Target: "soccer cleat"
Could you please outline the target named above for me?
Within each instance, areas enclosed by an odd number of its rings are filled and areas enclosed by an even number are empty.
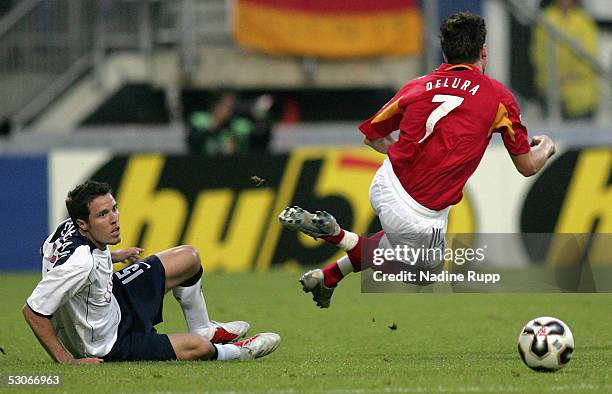
[[[303,291],[307,293],[310,292],[313,294],[313,299],[320,308],[329,308],[332,296],[335,289],[335,286],[331,288],[326,287],[324,283],[324,275],[321,269],[314,269],[303,274],[299,281],[302,285]]]
[[[232,342],[245,336],[251,326],[248,323],[243,321],[235,321],[223,323],[211,321],[211,326],[202,333],[199,334],[213,343],[223,344]]]
[[[317,211],[313,214],[297,206],[292,206],[284,209],[279,215],[279,220],[284,227],[292,230],[301,232],[316,239],[325,236],[334,236],[340,234],[340,227],[334,217],[326,211]]]
[[[240,360],[256,359],[268,355],[277,349],[280,343],[281,339],[279,335],[275,333],[262,333],[254,335],[254,336],[243,341],[231,343],[241,348],[241,353]]]

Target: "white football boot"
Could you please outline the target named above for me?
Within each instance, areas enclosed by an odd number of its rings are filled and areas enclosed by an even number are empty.
[[[281,337],[275,333],[260,333],[243,341],[231,343],[231,345],[237,346],[242,349],[240,359],[245,360],[254,359],[266,356],[277,349],[281,341]]]
[[[213,343],[224,344],[232,342],[244,337],[250,328],[249,323],[242,321],[236,321],[221,323],[222,322],[211,321],[211,325],[209,328],[197,333],[201,336]]]

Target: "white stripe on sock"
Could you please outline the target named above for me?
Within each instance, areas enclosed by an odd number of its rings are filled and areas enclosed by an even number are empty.
[[[338,260],[337,264],[343,276],[345,276],[354,271],[352,265],[348,256],[344,256]]]
[[[345,230],[345,232],[344,236],[338,245],[340,248],[346,251],[349,251],[354,248],[357,244],[359,240],[359,236],[356,234],[352,232],[348,231]]]

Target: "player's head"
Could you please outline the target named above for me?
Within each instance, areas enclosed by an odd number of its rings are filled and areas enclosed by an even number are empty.
[[[451,64],[473,64],[480,60],[483,62],[483,70],[486,57],[485,38],[486,40],[486,28],[484,19],[481,16],[467,12],[462,12],[451,15],[440,25],[440,41],[443,52],[447,62]]]
[[[574,0],[556,0],[555,5],[564,12],[566,12],[573,7],[576,6],[576,5]]]
[[[67,194],[66,205],[70,217],[77,228],[99,248],[104,248],[109,244],[113,245],[121,242],[119,222],[119,213],[116,202],[112,194],[112,189],[107,183],[94,181],[87,181],[78,185]]]

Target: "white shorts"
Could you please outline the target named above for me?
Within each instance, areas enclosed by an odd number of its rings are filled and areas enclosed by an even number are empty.
[[[406,192],[393,170],[391,163],[387,157],[377,171],[372,182],[369,195],[371,204],[378,216],[385,234],[380,240],[379,248],[402,248],[406,244],[408,248],[419,249],[441,249],[443,255],[446,243],[444,239],[447,228],[448,215],[451,206],[440,211],[435,211],[427,208],[418,203]],[[427,258],[416,261],[402,261],[419,267],[430,268],[439,265],[444,260]],[[438,256],[439,254],[432,253],[428,256]]]

